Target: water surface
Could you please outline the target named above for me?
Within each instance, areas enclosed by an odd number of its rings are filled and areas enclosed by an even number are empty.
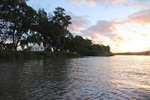
[[[110,99],[121,99],[126,100],[133,99],[150,100],[150,56],[116,56],[112,57],[86,57],[82,58],[62,59],[61,58],[57,59],[48,59],[28,60],[6,61],[0,61],[0,100],[22,100],[20,99],[29,100],[38,100],[61,99],[97,99],[97,100],[101,99],[105,100]]]

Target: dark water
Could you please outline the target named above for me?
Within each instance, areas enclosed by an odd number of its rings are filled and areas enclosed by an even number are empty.
[[[116,56],[112,57],[87,57],[83,58],[63,59],[52,59],[30,60],[20,61],[22,60],[14,61],[0,61],[0,100],[39,100],[62,99],[67,99],[71,100],[82,99],[90,99],[90,100],[94,99],[98,100],[101,99],[106,100],[110,99],[123,100],[137,99],[142,100],[150,100],[150,56]]]

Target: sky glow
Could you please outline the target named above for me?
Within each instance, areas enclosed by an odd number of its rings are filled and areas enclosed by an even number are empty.
[[[72,19],[72,25],[69,26],[69,30],[71,31],[73,35],[80,35],[86,38],[86,37],[92,39],[94,43],[108,45],[111,47],[111,51],[114,52],[133,52],[150,50],[150,0],[30,0],[26,3],[38,11],[39,8],[43,8],[49,13],[51,13],[57,7],[63,7],[66,11],[66,13],[70,15]]]

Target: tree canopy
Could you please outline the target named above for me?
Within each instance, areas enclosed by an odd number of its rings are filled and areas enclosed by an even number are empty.
[[[42,43],[46,51],[52,51],[52,47],[53,48],[55,52],[75,52],[80,54],[84,56],[84,55],[88,56],[92,55],[96,56],[97,55],[104,55],[108,53],[110,53],[110,48],[111,47],[102,45],[94,44],[93,45],[92,40],[86,39],[85,39],[81,36],[73,36],[71,32],[67,29],[68,27],[71,23],[71,19],[70,15],[67,15],[65,9],[61,7],[57,7],[53,12],[49,13],[47,13],[44,9],[40,9],[36,11],[31,7],[26,4],[26,0],[1,0],[0,9],[0,49],[7,50],[5,49],[17,50],[17,47],[20,46],[24,49],[25,45],[28,46],[29,43],[36,44],[36,43],[40,45]]]

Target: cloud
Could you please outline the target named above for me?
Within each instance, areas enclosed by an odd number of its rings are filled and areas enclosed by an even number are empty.
[[[94,40],[103,39],[106,39],[107,38],[111,40],[112,41],[116,42],[120,42],[124,40],[124,39],[117,34],[116,34],[113,32],[117,30],[115,27],[115,25],[120,24],[116,22],[111,21],[113,22],[105,21],[98,21],[97,24],[94,25],[86,29],[87,30],[83,30],[80,32],[84,35],[82,36],[89,37]],[[103,41],[105,40],[101,40]]]
[[[92,6],[101,5],[107,6],[112,5],[122,5],[134,7],[147,7],[145,8],[150,7],[149,0],[64,0],[67,2],[74,3],[72,4],[79,5],[88,5]]]
[[[80,30],[82,36],[87,37],[91,39],[96,43],[107,45],[108,44],[112,45],[117,44],[116,46],[118,46],[118,42],[119,44],[124,42],[125,43],[131,41],[129,42],[133,42],[135,41],[135,37],[141,36],[143,37],[147,36],[147,34],[143,34],[148,32],[148,30],[144,30],[145,25],[143,24],[150,24],[150,9],[146,9],[148,10],[140,11],[129,16],[128,16],[126,20],[120,22],[116,20],[111,21],[99,20],[96,24],[89,27],[83,30]],[[140,23],[137,25],[132,23]],[[129,40],[126,38],[130,38]],[[81,24],[76,24],[79,25]],[[85,24],[82,26],[84,26]]]
[[[112,41],[120,43],[118,42],[120,42],[124,41],[123,37],[122,37],[117,34],[112,34],[109,36]]]
[[[72,22],[73,23],[69,26],[69,30],[72,31],[79,31],[83,28],[87,27],[87,26],[89,23],[87,19],[87,16],[77,16],[71,12],[66,13],[71,16],[72,20],[71,18]]]
[[[146,9],[148,10],[140,11],[129,16],[125,22],[126,23],[132,22],[136,22],[140,24],[150,24],[150,9]]]
[[[142,36],[148,36],[144,33],[141,33],[143,34],[139,34]]]
[[[102,35],[106,34],[105,35],[113,31],[111,30],[116,28],[112,27],[114,23],[113,22],[103,21],[99,21],[96,23],[97,24],[90,27],[85,30],[81,31],[84,33],[88,34],[89,35],[93,35],[93,33],[96,34],[104,34]]]

